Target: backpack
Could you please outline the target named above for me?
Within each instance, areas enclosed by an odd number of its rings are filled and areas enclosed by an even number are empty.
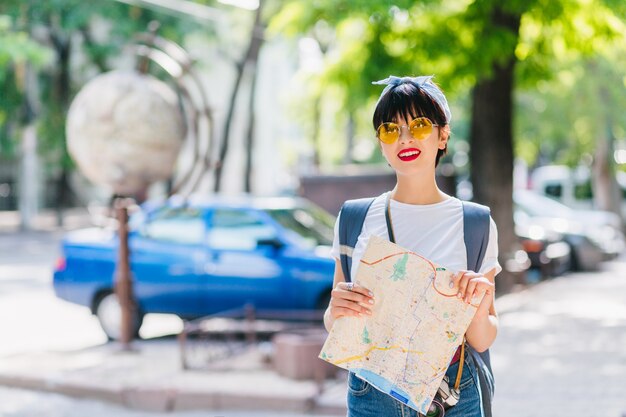
[[[467,253],[467,269],[475,271],[480,270],[485,254],[489,240],[490,218],[490,208],[475,203],[462,201],[463,208],[464,240]],[[352,253],[356,244],[368,211],[375,198],[365,198],[354,200],[348,200],[342,206],[339,218],[339,229],[340,259],[343,272],[346,281],[351,282],[351,272]],[[478,375],[479,389],[484,417],[492,417],[491,404],[495,389],[495,382],[491,368],[489,350],[481,353],[474,350],[471,346],[467,345],[468,357],[474,365]]]

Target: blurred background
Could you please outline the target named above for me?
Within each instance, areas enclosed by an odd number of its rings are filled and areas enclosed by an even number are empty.
[[[497,415],[626,415],[622,385],[626,377],[626,295],[624,241],[626,195],[626,2],[610,0],[541,1],[166,0],[2,0],[0,7],[0,382],[0,415],[155,415],[167,411],[183,415],[345,415],[345,374],[316,360],[324,335],[316,314],[328,301],[334,261],[328,257],[336,214],[344,200],[381,194],[396,181],[378,148],[371,118],[381,87],[370,84],[389,75],[431,75],[446,93],[453,115],[448,153],[437,169],[437,183],[448,194],[490,206],[499,234],[501,274],[496,279],[502,330],[493,350]],[[128,266],[132,282],[132,344],[120,343],[122,309],[115,292],[120,243],[114,205],[123,198],[130,213]]]

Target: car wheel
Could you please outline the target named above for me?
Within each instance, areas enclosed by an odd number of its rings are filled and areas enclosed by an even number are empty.
[[[120,340],[121,336],[121,307],[116,295],[112,292],[108,292],[99,298],[95,309],[95,313],[103,330],[107,336],[109,340]],[[133,337],[138,337],[140,327],[143,321],[143,315],[137,310],[133,318],[132,329],[132,333]]]
[[[578,255],[573,245],[570,245],[570,270],[574,272],[578,272],[582,271],[582,269]]]

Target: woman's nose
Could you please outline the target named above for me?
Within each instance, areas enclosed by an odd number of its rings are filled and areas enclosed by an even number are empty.
[[[400,132],[399,141],[411,141],[414,139],[411,134],[409,130],[408,126],[404,125],[400,127]]]

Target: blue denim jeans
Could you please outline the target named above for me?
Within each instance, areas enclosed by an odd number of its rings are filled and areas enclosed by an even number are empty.
[[[347,417],[420,417],[419,413],[388,395],[381,392],[350,372],[348,378],[348,395],[347,399],[348,411]],[[468,364],[467,353],[460,385],[460,399],[456,406],[449,408],[445,413],[445,417],[481,417],[482,413],[478,388],[477,375],[473,365]],[[449,367],[446,373],[452,385],[456,380],[459,361]]]

